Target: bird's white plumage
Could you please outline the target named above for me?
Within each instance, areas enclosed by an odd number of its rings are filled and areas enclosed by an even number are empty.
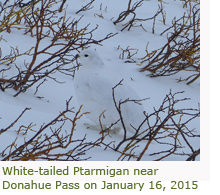
[[[83,111],[90,112],[87,116],[93,123],[90,127],[101,131],[100,122],[100,116],[103,112],[101,119],[101,123],[103,128],[107,128],[113,124],[120,119],[120,117],[113,100],[112,88],[118,84],[122,78],[117,80],[116,78],[120,78],[120,73],[109,73],[111,69],[105,66],[99,55],[98,55],[96,51],[89,49],[87,49],[78,54],[78,58],[80,61],[81,65],[75,75],[74,79],[74,83],[77,99],[80,105],[83,105]],[[124,123],[126,128],[128,132],[135,133],[135,131],[133,127],[138,128],[144,119],[145,118],[143,112],[144,110],[142,106],[131,101],[129,101],[121,105],[121,111]],[[115,88],[115,99],[117,104],[121,101],[128,99],[133,100],[138,100],[140,99],[134,90],[130,86],[126,85],[120,85]],[[113,126],[112,130],[117,131],[123,128],[120,120],[118,123]],[[118,75],[118,77],[113,77],[110,75]]]

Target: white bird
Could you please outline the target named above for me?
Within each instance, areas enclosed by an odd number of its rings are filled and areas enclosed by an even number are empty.
[[[99,55],[98,55],[96,51],[89,49],[84,50],[76,56],[80,61],[81,65],[78,71],[76,71],[74,79],[74,83],[76,96],[79,104],[83,106],[84,112],[90,112],[90,114],[85,115],[95,124],[87,124],[88,128],[99,130],[107,129],[111,126],[110,130],[115,132],[119,132],[120,130],[126,128],[126,132],[131,132],[129,133],[136,134],[136,130],[145,119],[143,106],[132,101],[128,101],[125,103],[121,104],[120,112],[124,123],[124,128],[120,119],[120,115],[115,106],[119,107],[119,102],[127,100],[138,100],[140,99],[134,90],[130,86],[126,85],[117,85],[122,78],[120,78],[120,73],[112,72],[110,68],[105,66]],[[113,89],[116,85],[118,86],[114,90],[115,102],[113,96]],[[117,73],[120,80],[115,80],[115,76]]]

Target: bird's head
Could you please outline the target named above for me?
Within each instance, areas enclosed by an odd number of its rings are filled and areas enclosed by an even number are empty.
[[[79,60],[83,67],[93,68],[100,67],[104,65],[103,62],[100,57],[95,50],[90,49],[86,49],[84,50],[75,56],[76,59],[80,59]]]

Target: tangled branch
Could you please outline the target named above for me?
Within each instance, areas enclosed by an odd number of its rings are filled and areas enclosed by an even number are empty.
[[[115,35],[111,33],[98,40],[93,39],[93,33],[98,27],[97,25],[93,30],[88,30],[89,24],[79,30],[78,25],[81,19],[75,20],[76,19],[71,20],[66,17],[66,13],[61,17],[57,18],[57,14],[60,10],[51,10],[52,5],[58,3],[54,0],[46,0],[42,1],[34,1],[31,3],[26,4],[17,10],[15,9],[19,2],[16,2],[13,6],[4,8],[6,13],[9,8],[9,13],[2,22],[3,31],[7,29],[8,33],[12,28],[20,28],[16,25],[22,23],[26,24],[25,30],[25,34],[31,33],[30,34],[35,40],[35,46],[20,55],[18,48],[12,48],[11,53],[8,55],[0,59],[0,64],[8,67],[6,68],[1,68],[0,71],[5,76],[9,70],[18,73],[10,78],[4,77],[0,78],[0,88],[3,92],[7,89],[12,88],[17,92],[14,96],[16,96],[30,88],[41,80],[52,79],[55,81],[61,83],[52,75],[58,71],[71,76],[75,66],[72,64],[75,59],[71,55],[67,54],[73,50],[77,50],[91,44],[100,44],[105,40],[110,38]],[[31,61],[25,62],[22,68],[16,65],[16,59],[22,56]],[[48,45],[42,47],[45,43],[48,39]],[[38,62],[37,58],[40,58],[42,62]],[[73,66],[68,67],[69,63]],[[38,83],[37,88],[41,85]],[[19,20],[16,18],[19,17]]]
[[[179,81],[187,81],[187,84],[190,84],[200,77],[200,12],[199,5],[197,4],[193,6],[188,16],[184,16],[177,20],[173,20],[173,25],[163,32],[161,35],[168,31],[168,30],[173,29],[174,32],[168,34],[167,43],[163,47],[159,49],[149,53],[146,47],[146,51],[147,55],[142,58],[141,64],[146,64],[140,71],[149,71],[152,73],[148,76],[154,77],[161,76],[169,76],[177,73],[183,70],[193,74],[182,80],[181,77]]]
[[[123,123],[122,124],[123,130],[123,138],[120,142],[112,144],[107,144],[103,143],[106,147],[121,154],[118,160],[126,160],[135,159],[139,161],[142,159],[145,154],[152,156],[161,156],[154,160],[162,160],[172,155],[180,155],[188,157],[186,160],[194,160],[199,154],[198,149],[194,149],[193,143],[195,139],[200,137],[198,133],[193,129],[195,128],[190,128],[191,122],[199,117],[200,113],[199,109],[185,108],[178,108],[179,104],[189,100],[188,98],[176,99],[176,95],[177,96],[185,92],[178,92],[173,94],[171,91],[166,96],[162,102],[158,109],[154,108],[154,112],[150,113],[144,113],[145,117],[143,121],[136,130],[134,134],[128,137],[126,126],[124,123],[123,113],[121,109],[121,106],[129,101],[133,101],[135,103],[144,100],[131,100],[127,99],[123,101],[117,102],[115,101],[114,92],[115,88],[122,84],[120,81],[113,89],[113,98],[117,112],[118,112],[120,117],[119,122]],[[158,152],[151,152],[151,148],[156,145],[161,146]],[[139,148],[144,145],[145,145],[141,152],[137,153],[135,149]],[[147,128],[143,129],[147,124]]]
[[[164,25],[165,23],[165,14],[163,10],[162,1],[161,4],[157,6],[159,6],[158,10],[153,17],[147,18],[148,19],[143,19],[137,18],[137,16],[136,12],[135,12],[138,7],[141,7],[144,1],[145,0],[138,1],[131,5],[132,1],[133,0],[129,0],[128,5],[128,6],[127,10],[120,13],[118,17],[113,23],[115,26],[117,23],[121,23],[126,20],[126,17],[127,19],[129,15],[130,16],[132,17],[129,21],[122,25],[125,26],[120,30],[122,31],[126,29],[129,31],[132,27],[141,27],[145,30],[142,24],[142,22],[146,21],[153,20],[153,25],[152,32],[154,33],[155,22],[156,18],[159,14],[162,14]],[[141,24],[137,26],[136,23],[141,23]]]
[[[74,134],[76,126],[77,121],[86,113],[80,113],[81,108],[76,112],[74,117],[72,119],[72,114],[74,114],[73,108],[70,108],[69,106],[71,98],[66,102],[66,109],[57,116],[47,124],[43,124],[38,130],[34,130],[35,125],[31,124],[27,126],[21,125],[17,131],[17,135],[26,135],[31,131],[36,133],[28,140],[24,139],[24,143],[19,146],[17,142],[17,138],[8,146],[0,153],[3,161],[12,160],[18,161],[37,160],[41,159],[48,160],[86,160],[90,157],[82,158],[90,149],[99,146],[103,142],[104,138],[103,136],[94,141],[87,141],[86,135],[80,139],[75,139]],[[6,128],[1,130],[0,133],[5,133],[11,128],[15,125],[22,116],[28,109],[25,109],[13,123]],[[68,131],[64,131],[66,127],[68,127]]]

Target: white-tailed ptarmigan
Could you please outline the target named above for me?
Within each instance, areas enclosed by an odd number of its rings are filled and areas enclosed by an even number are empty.
[[[134,90],[130,86],[121,84],[114,89],[115,103],[113,99],[113,89],[123,78],[119,80],[115,80],[114,75],[118,74],[118,78],[120,78],[120,73],[115,72],[111,72],[111,69],[106,67],[100,57],[95,50],[87,49],[76,55],[76,58],[79,59],[81,65],[78,71],[76,71],[74,79],[74,84],[76,96],[79,104],[83,106],[83,112],[91,112],[86,115],[94,124],[86,124],[89,128],[98,130],[111,128],[112,131],[117,132],[123,128],[122,124],[120,120],[120,116],[116,108],[115,104],[116,101],[118,107],[120,101],[128,100],[138,100],[140,99]],[[127,133],[128,132],[134,134],[140,125],[145,119],[144,110],[143,106],[132,101],[128,101],[122,104],[120,110]]]

